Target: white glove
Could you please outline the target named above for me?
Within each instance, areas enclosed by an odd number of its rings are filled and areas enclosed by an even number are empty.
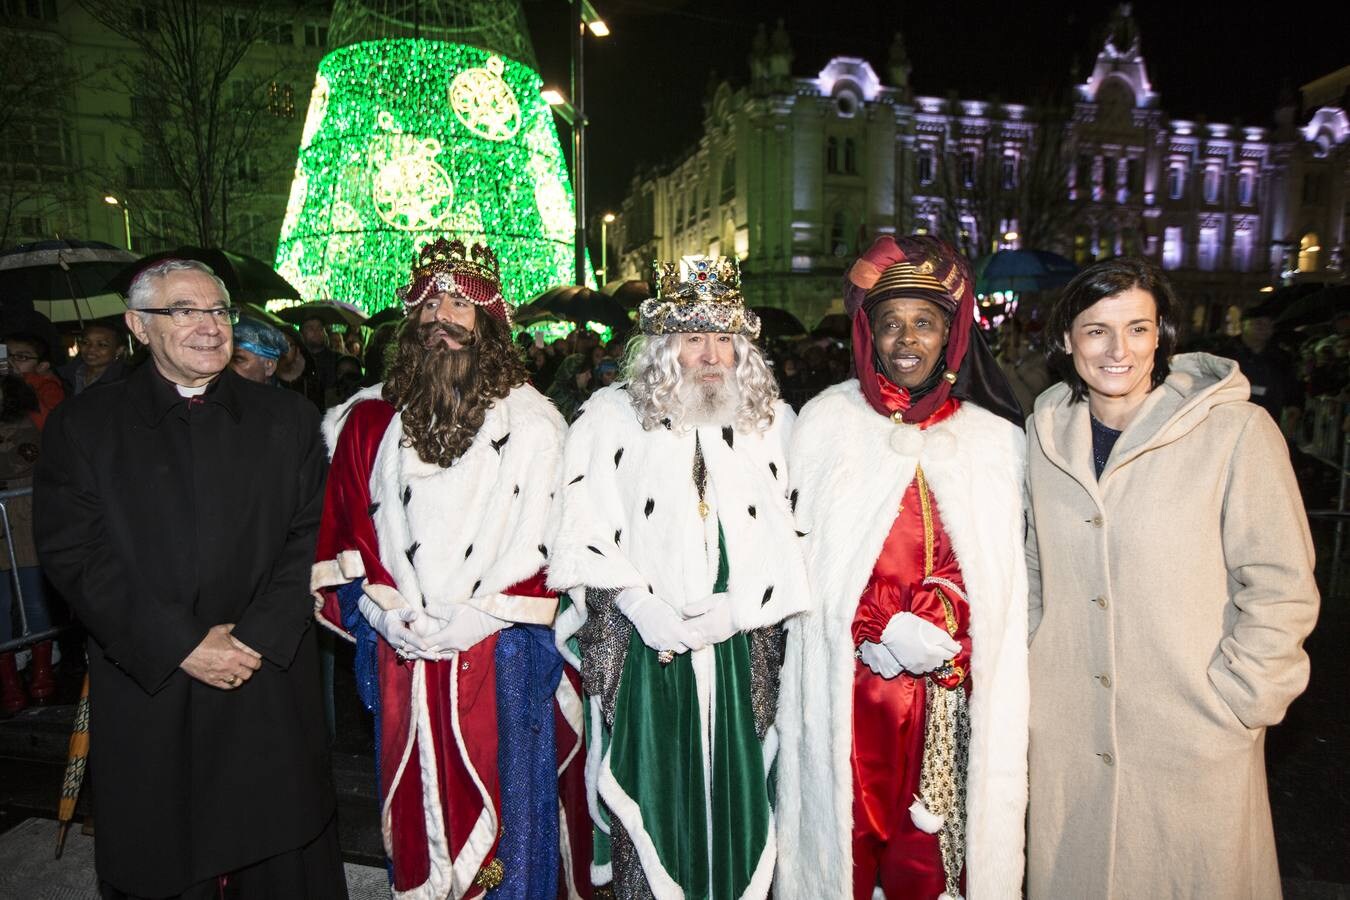
[[[884,679],[892,679],[899,675],[903,669],[899,663],[891,653],[884,645],[868,641],[864,641],[858,648],[858,658],[870,669]]]
[[[715,593],[693,603],[686,605],[682,612],[686,625],[692,629],[698,642],[697,646],[691,644],[690,649],[699,649],[705,646],[723,642],[742,630],[738,623],[735,613],[736,605],[729,593]]]
[[[456,603],[444,619],[426,614],[413,626],[421,635],[425,651],[420,656],[425,659],[443,659],[451,652],[467,650],[491,635],[508,626],[509,622],[489,614],[468,603]]]
[[[905,670],[916,675],[926,674],[956,656],[962,647],[943,629],[909,612],[902,612],[893,616],[882,633],[881,642]]]
[[[421,611],[411,607],[403,607],[391,610],[383,609],[367,596],[363,594],[358,600],[358,609],[374,629],[378,633],[396,650],[407,655],[415,655],[427,647],[412,625],[421,615]]]
[[[701,641],[679,613],[663,600],[644,590],[631,588],[622,591],[614,601],[620,610],[633,624],[645,644],[654,650],[682,653],[702,645]]]

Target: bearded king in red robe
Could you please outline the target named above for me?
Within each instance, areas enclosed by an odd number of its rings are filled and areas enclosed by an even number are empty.
[[[935,237],[881,238],[848,271],[844,297],[853,320],[854,378],[828,389],[802,409],[788,456],[798,528],[804,535],[813,609],[790,623],[780,699],[779,851],[774,895],[781,900],[871,899],[879,887],[888,900],[999,900],[1020,897],[1023,864],[1028,698],[1026,580],[1021,493],[1026,443],[1015,398],[974,325],[973,281],[966,259]]]
[[[356,643],[355,668],[362,699],[375,716],[382,827],[395,898],[495,897],[534,900],[588,896],[589,826],[569,835],[568,820],[586,821],[580,742],[582,719],[576,679],[564,675],[551,628],[558,601],[544,586],[545,528],[560,475],[564,422],[551,404],[530,385],[511,341],[510,310],[501,292],[497,260],[488,247],[439,240],[423,249],[408,285],[398,291],[406,312],[385,381],[329,412],[323,426],[332,457],[313,579],[320,621]]]

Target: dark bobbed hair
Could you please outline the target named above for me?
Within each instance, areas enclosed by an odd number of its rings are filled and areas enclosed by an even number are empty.
[[[1152,294],[1156,305],[1159,338],[1149,389],[1157,388],[1170,372],[1169,361],[1176,346],[1178,301],[1172,285],[1158,266],[1141,257],[1121,256],[1096,262],[1079,272],[1065,288],[1050,312],[1047,323],[1046,355],[1050,366],[1071,388],[1073,403],[1086,398],[1088,387],[1074,367],[1072,358],[1063,343],[1063,335],[1069,332],[1077,316],[1101,300],[1137,288]]]

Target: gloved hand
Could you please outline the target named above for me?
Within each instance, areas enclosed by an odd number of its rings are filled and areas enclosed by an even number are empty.
[[[880,641],[905,670],[916,675],[925,674],[937,668],[960,652],[961,647],[945,630],[910,612],[902,612],[893,616],[882,633]]]
[[[645,590],[630,588],[622,591],[614,601],[620,610],[633,624],[645,644],[654,650],[682,653],[703,644],[695,632],[669,604]]]
[[[899,663],[891,653],[884,645],[865,640],[858,648],[858,658],[870,669],[884,679],[892,679],[899,675],[903,669]]]
[[[420,634],[425,647],[420,657],[433,660],[443,659],[451,653],[469,649],[487,637],[508,626],[509,622],[491,615],[467,603],[456,603],[444,618],[426,614],[413,626]]]
[[[686,605],[682,613],[686,625],[692,629],[698,642],[696,646],[691,644],[689,649],[700,649],[704,646],[721,643],[742,630],[736,618],[736,606],[730,594],[726,593],[711,594],[699,601]]]
[[[396,650],[406,655],[415,655],[426,648],[421,636],[412,628],[412,623],[420,619],[421,611],[411,607],[404,607],[386,611],[363,593],[358,599],[358,609],[374,629],[378,633]]]

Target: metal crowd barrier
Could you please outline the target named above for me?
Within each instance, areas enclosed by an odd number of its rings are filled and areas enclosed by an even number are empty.
[[[20,636],[0,643],[0,653],[19,650],[38,642],[50,639],[60,634],[68,626],[55,626],[36,633],[31,632],[23,599],[8,507],[10,501],[32,496],[32,486],[23,488],[0,491],[0,521],[3,525],[6,550],[11,568],[7,574],[10,581],[13,607],[17,608],[20,624]]]
[[[1328,596],[1338,596],[1342,575],[1347,521],[1350,517],[1347,511],[1347,503],[1350,499],[1350,432],[1346,432],[1346,420],[1350,413],[1350,404],[1339,397],[1310,397],[1305,406],[1304,453],[1338,471],[1339,483],[1336,507],[1332,509],[1315,509],[1306,511],[1310,520],[1330,520],[1335,522],[1335,532],[1328,589]]]

